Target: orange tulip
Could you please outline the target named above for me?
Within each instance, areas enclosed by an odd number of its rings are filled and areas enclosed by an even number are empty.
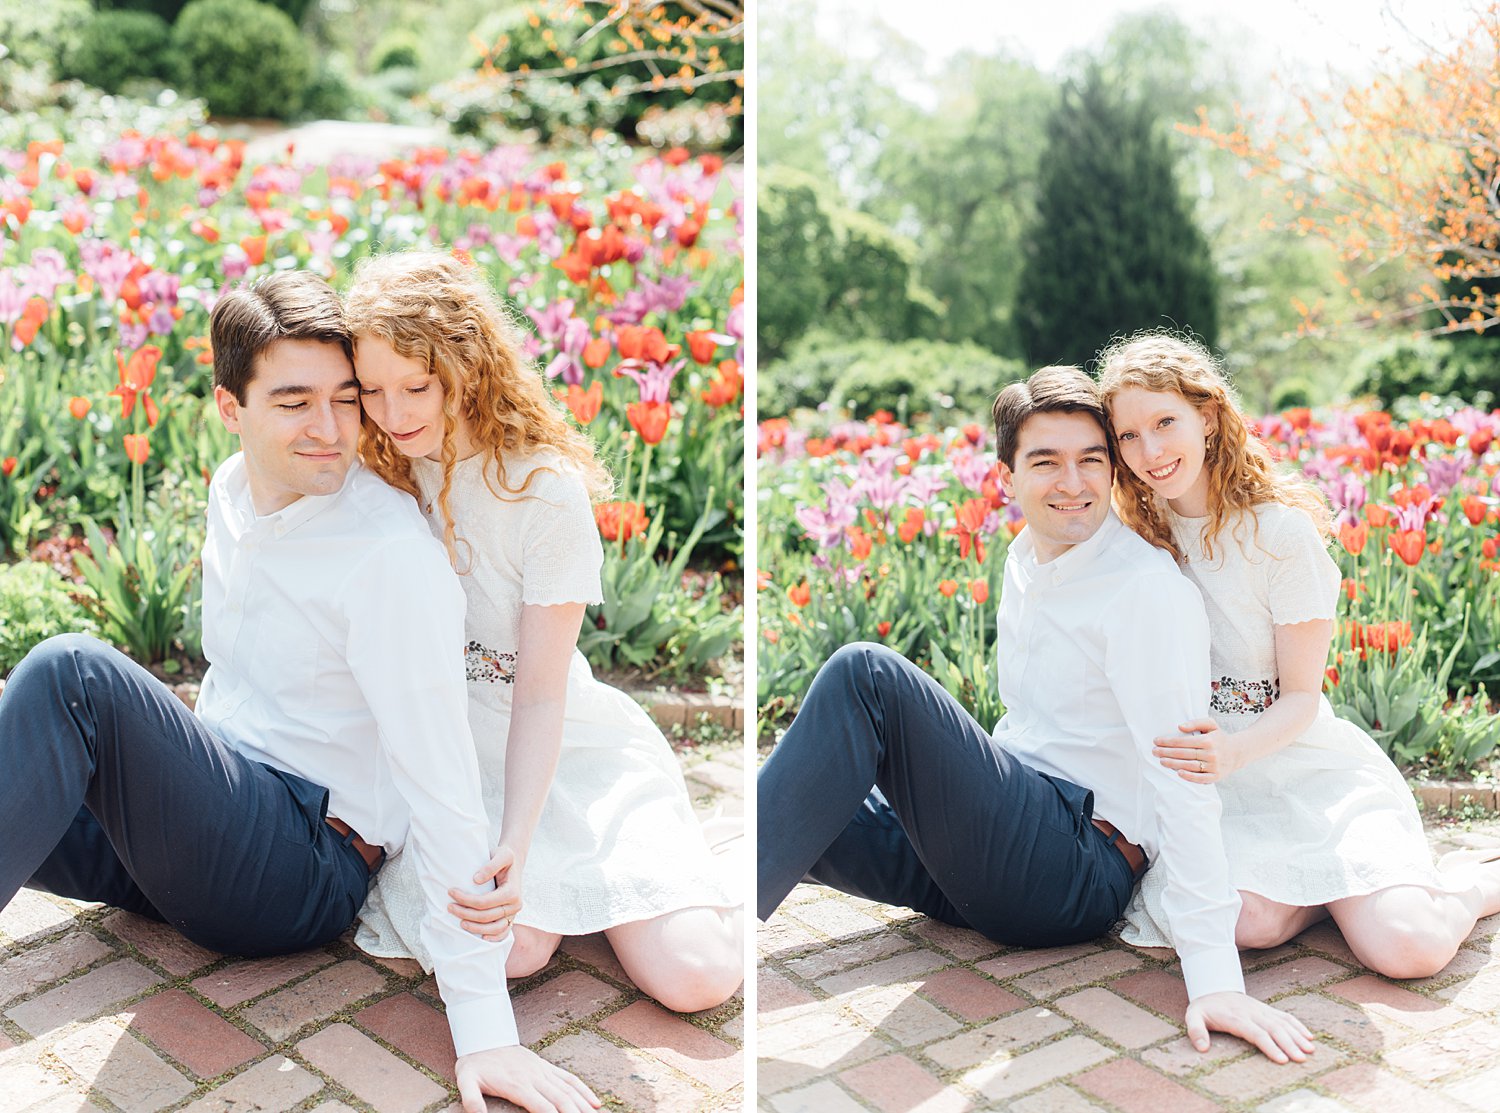
[[[1391,522],[1393,515],[1388,509],[1372,503],[1365,506],[1365,517],[1371,528],[1378,529],[1386,528]]]
[[[938,585],[938,592],[945,597],[951,598],[957,593],[958,585],[956,581],[951,579],[944,579]]]
[[[1364,549],[1367,539],[1369,526],[1363,522],[1356,525],[1346,524],[1341,525],[1339,529],[1339,541],[1350,555],[1359,555]]]
[[[887,636],[890,631],[892,625],[890,621],[882,621],[877,624],[877,634],[882,639]]]
[[[988,500],[982,499],[968,499],[957,511],[957,524],[955,528],[945,531],[945,535],[957,537],[960,549],[960,559],[967,559],[972,547],[977,563],[982,564],[984,559],[984,543],[979,532],[989,511]]]
[[[977,579],[970,581],[969,586],[970,592],[976,604],[983,605],[988,601],[989,595],[988,581]]]
[[[664,438],[672,413],[671,405],[667,402],[637,402],[627,405],[627,418],[632,427],[649,446],[657,444]]]
[[[743,387],[743,379],[740,373],[738,362],[732,359],[720,361],[717,373],[708,390],[699,395],[703,401],[717,409],[734,401],[740,394]]]
[[[920,508],[908,508],[905,519],[898,528],[898,534],[902,542],[909,544],[921,533],[925,524],[925,514]]]
[[[1407,566],[1417,566],[1426,550],[1426,536],[1423,530],[1400,530],[1392,533],[1389,538],[1389,547]]]
[[[874,540],[858,526],[849,526],[845,531],[850,543],[851,554],[856,561],[862,561],[868,558],[872,550]]]
[[[1460,504],[1464,514],[1472,526],[1477,526],[1482,523],[1487,513],[1487,509],[1482,499],[1477,496],[1471,495],[1461,499]]]
[[[705,365],[712,361],[718,346],[711,333],[705,330],[688,331],[685,336],[691,356],[697,363]]]
[[[87,397],[75,396],[70,399],[68,404],[69,412],[75,419],[82,420],[89,412],[91,408],[91,402]]]
[[[148,437],[143,434],[126,434],[123,438],[124,447],[127,457],[133,464],[140,465],[144,464],[150,455],[150,447]]]
[[[582,355],[582,361],[588,368],[598,370],[607,360],[611,351],[611,342],[606,338],[593,338],[585,344]]]
[[[1482,456],[1490,446],[1495,435],[1489,428],[1480,428],[1468,437],[1468,447],[1476,458]]]
[[[566,404],[574,417],[581,425],[588,425],[598,414],[602,404],[602,384],[596,380],[585,389],[575,384],[569,384],[566,394]]]
[[[808,605],[811,597],[810,586],[805,580],[788,590],[787,594],[790,602],[799,609]]]
[[[0,474],[7,478],[11,477],[17,469],[18,465],[18,459],[14,456],[9,456],[0,461]]]
[[[642,535],[647,531],[648,523],[642,504],[633,502],[612,501],[599,504],[594,509],[597,524],[604,539],[610,541],[627,541],[633,536]]]
[[[137,396],[140,396],[147,417],[148,425],[154,427],[159,415],[156,403],[150,398],[149,389],[154,381],[157,365],[163,351],[155,345],[148,345],[132,353],[128,363],[120,353],[116,352],[120,383],[110,394],[122,398],[122,418],[128,419],[133,411]]]
[[[260,265],[265,262],[268,236],[264,235],[243,237],[240,241],[240,246],[245,253],[251,265]]]

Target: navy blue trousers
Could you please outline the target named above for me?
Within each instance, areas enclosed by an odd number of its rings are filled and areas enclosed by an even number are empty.
[[[1135,881],[1128,863],[1092,823],[1093,794],[1085,788],[1030,768],[1005,751],[930,676],[885,646],[861,642],[843,647],[819,670],[792,725],[761,769],[758,779],[758,915],[767,920],[795,885],[806,878],[855,895],[912,909],[1008,944],[1035,947],[1065,945],[1103,935],[1121,917]]]
[[[89,637],[68,634],[40,644],[15,668],[0,698],[0,908],[23,886],[115,906],[170,923],[195,943],[221,953],[254,956],[291,952],[327,943],[348,929],[365,898],[370,878],[364,859],[325,822],[328,791],[312,782],[244,757],[210,733],[164,685],[122,654]]]

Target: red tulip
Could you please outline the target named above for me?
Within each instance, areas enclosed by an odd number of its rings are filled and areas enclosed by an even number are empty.
[[[566,404],[576,420],[582,425],[588,425],[598,414],[602,404],[602,384],[596,380],[586,389],[576,384],[569,385],[566,394]]]
[[[1417,566],[1426,550],[1426,536],[1423,530],[1399,530],[1392,533],[1389,538],[1389,546],[1406,565]]]
[[[127,457],[133,464],[140,465],[144,464],[150,456],[150,447],[148,437],[143,434],[126,434],[123,438],[124,447]]]
[[[664,438],[672,413],[670,402],[637,402],[627,405],[627,417],[629,422],[645,443],[652,445],[658,444]]]

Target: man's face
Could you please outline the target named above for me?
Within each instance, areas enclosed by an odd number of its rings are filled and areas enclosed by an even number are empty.
[[[225,389],[216,387],[215,398],[223,424],[241,439],[252,500],[257,514],[270,514],[306,495],[325,495],[339,491],[355,456],[360,417],[358,390],[351,363],[340,346],[315,340],[278,340],[258,356],[242,405]]]
[[[1025,421],[1018,434],[1014,469],[1000,463],[1000,481],[1003,489],[1020,507],[1032,535],[1038,562],[1045,563],[1094,535],[1110,509],[1112,470],[1103,428],[1087,414],[1054,412],[1034,414]]]

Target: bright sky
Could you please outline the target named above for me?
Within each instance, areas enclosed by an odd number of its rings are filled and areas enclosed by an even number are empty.
[[[1068,52],[1097,44],[1118,14],[1166,6],[1214,42],[1242,43],[1267,70],[1315,76],[1332,69],[1355,78],[1378,64],[1384,51],[1405,59],[1419,53],[1421,40],[1448,43],[1462,30],[1479,0],[1256,0],[1232,3],[1221,0],[1018,0],[862,0],[856,6],[840,0],[791,0],[793,11],[813,9],[821,27],[831,16],[838,28],[837,12],[860,11],[877,16],[924,49],[934,62],[964,47],[988,51],[1008,42],[1044,70],[1051,70]],[[783,13],[788,0],[764,0],[762,11]]]

